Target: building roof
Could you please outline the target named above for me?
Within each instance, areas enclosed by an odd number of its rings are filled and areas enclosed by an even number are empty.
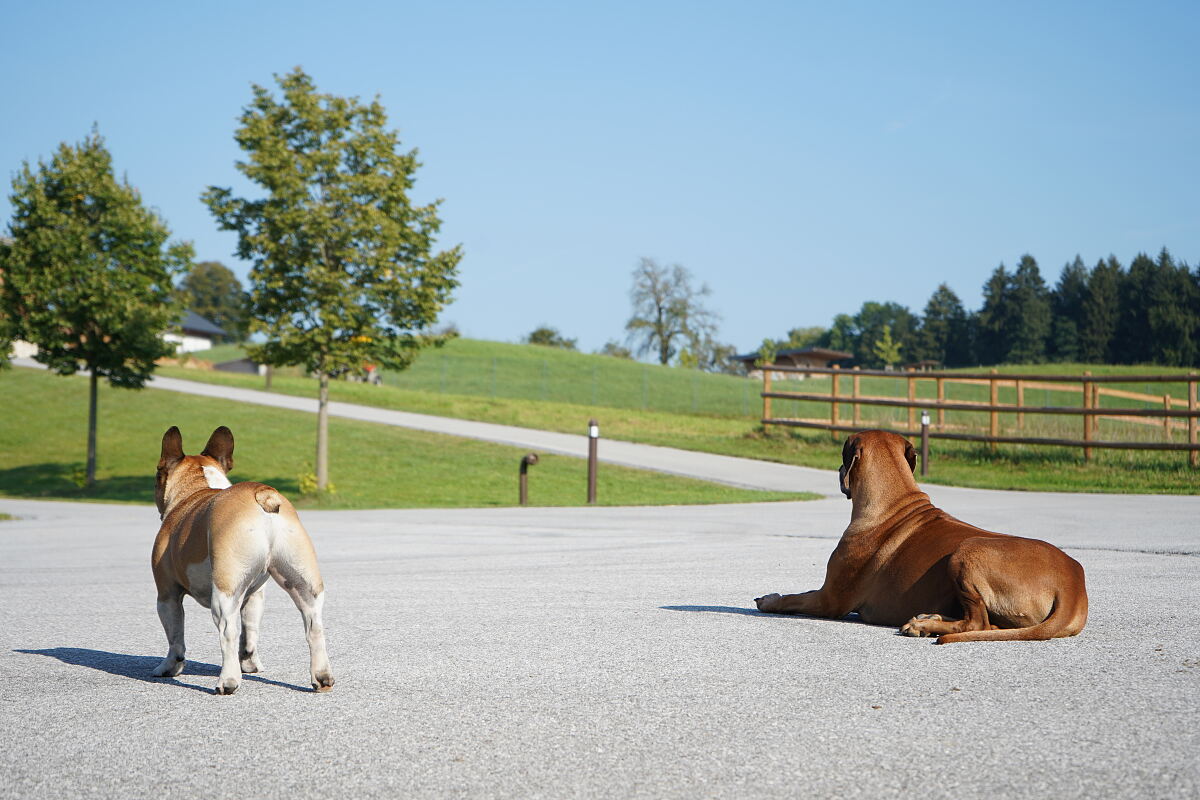
[[[180,321],[180,326],[183,331],[208,337],[215,336],[223,336],[227,335],[225,331],[207,319],[201,316],[192,310],[188,310]]]
[[[805,348],[795,348],[780,350],[776,352],[776,362],[782,357],[810,356],[830,361],[837,361],[855,358],[852,353],[817,347],[807,347]],[[752,363],[759,359],[759,351],[747,354],[734,356],[734,360]]]

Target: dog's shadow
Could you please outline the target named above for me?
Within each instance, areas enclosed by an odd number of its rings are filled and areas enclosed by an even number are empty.
[[[182,681],[177,678],[161,678],[152,676],[152,672],[161,661],[161,657],[132,655],[74,647],[56,647],[43,649],[14,649],[16,653],[46,656],[72,666],[86,667],[118,676],[154,684],[168,684],[215,695],[215,688]],[[215,679],[221,673],[218,665],[188,660],[180,676],[209,676]],[[257,682],[303,692],[312,692],[311,688],[265,678],[252,674],[243,674],[243,680]]]
[[[721,613],[782,620],[793,619],[819,619],[823,621],[864,624],[856,611],[841,619],[832,619],[816,617],[800,614],[779,614],[763,612],[753,608],[706,605],[668,605],[658,607],[663,610],[690,612]]]

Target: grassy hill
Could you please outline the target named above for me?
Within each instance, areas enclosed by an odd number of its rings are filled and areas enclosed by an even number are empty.
[[[840,462],[840,443],[824,432],[761,428],[760,381],[535,346],[458,339],[423,353],[408,371],[384,374],[382,387],[336,380],[330,392],[334,400],[556,431],[582,433],[590,416],[599,419],[605,437],[835,470]],[[1082,464],[1079,449],[1005,446],[994,452],[984,446],[935,440],[930,480],[940,483],[988,488],[1153,493],[1198,493],[1200,478],[1181,455],[1122,451],[1098,451],[1091,464]],[[1003,372],[1124,374],[1186,371],[1141,367],[1070,365],[1000,367]],[[263,378],[165,367],[161,374],[251,388],[263,388]],[[283,370],[273,380],[273,391],[314,397],[316,384],[293,370]],[[906,396],[903,372],[894,377],[861,378],[863,394]],[[781,416],[828,417],[829,404],[776,401],[775,414]],[[1032,389],[1025,394],[1027,404],[1073,404],[1077,401]],[[876,409],[864,414],[864,428],[906,413],[896,409]],[[818,394],[829,393],[829,378],[815,378],[787,387]],[[950,398],[986,400],[986,387],[957,386]],[[933,396],[932,383],[919,390],[919,397]],[[1131,386],[1134,391],[1163,392],[1163,388]],[[841,378],[842,393],[849,394],[849,377]],[[1010,388],[1001,392],[1001,402],[1011,402]],[[848,418],[849,406],[843,404],[843,420]],[[1168,390],[1179,396],[1180,386]]]
[[[39,370],[17,368],[0,375],[0,495],[24,497],[153,503],[153,479],[163,432],[173,424],[182,428],[186,453],[199,452],[215,426],[225,424],[233,430],[237,443],[232,480],[258,480],[278,487],[302,507],[317,503],[299,495],[302,477],[311,472],[316,429],[313,415],[155,390],[131,391],[101,387],[99,402],[98,449],[98,485],[90,491],[79,488],[87,435],[87,380],[81,377],[62,377]],[[436,507],[477,507],[517,505],[517,467],[524,450],[458,438],[332,418],[330,465],[337,492],[319,502],[325,508]],[[692,504],[806,499],[806,495],[757,492],[603,464],[599,472],[598,499],[604,505]],[[530,474],[530,498],[532,505],[584,505],[586,500],[586,466],[584,460],[544,453]]]

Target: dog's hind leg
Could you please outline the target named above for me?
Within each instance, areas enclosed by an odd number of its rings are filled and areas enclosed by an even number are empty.
[[[264,587],[260,587],[255,591],[251,592],[247,595],[242,607],[241,616],[242,624],[239,651],[240,666],[243,673],[255,673],[261,671],[262,667],[257,648],[258,644],[258,633],[262,617],[265,597]]]
[[[242,628],[242,618],[241,614],[245,595],[230,595],[222,592],[214,585],[211,598],[211,611],[219,635],[222,652],[222,666],[215,691],[222,696],[234,693],[240,685],[242,672],[239,651]]]
[[[167,655],[152,673],[154,677],[175,677],[181,673],[185,665],[185,640],[184,611],[182,603],[183,594],[177,590],[160,596],[157,602],[157,610],[167,638],[169,647]]]
[[[323,585],[314,564],[307,569],[302,569],[291,563],[276,563],[271,565],[270,574],[289,595],[302,615],[306,638],[310,649],[310,680],[314,691],[321,692],[329,691],[334,686],[334,679],[327,654],[323,627],[322,612],[324,597]]]

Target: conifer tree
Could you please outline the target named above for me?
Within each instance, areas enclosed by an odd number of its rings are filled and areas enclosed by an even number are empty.
[[[1087,293],[1088,269],[1078,254],[1073,261],[1065,265],[1051,296],[1052,323],[1049,352],[1052,359],[1058,361],[1077,361],[1080,356],[1080,332],[1082,328],[1084,299]]]
[[[1080,342],[1080,358],[1086,363],[1116,363],[1115,338],[1120,319],[1119,296],[1119,287],[1123,279],[1123,267],[1115,256],[1110,255],[1108,259],[1098,261],[1089,274],[1082,306],[1082,316]]]

